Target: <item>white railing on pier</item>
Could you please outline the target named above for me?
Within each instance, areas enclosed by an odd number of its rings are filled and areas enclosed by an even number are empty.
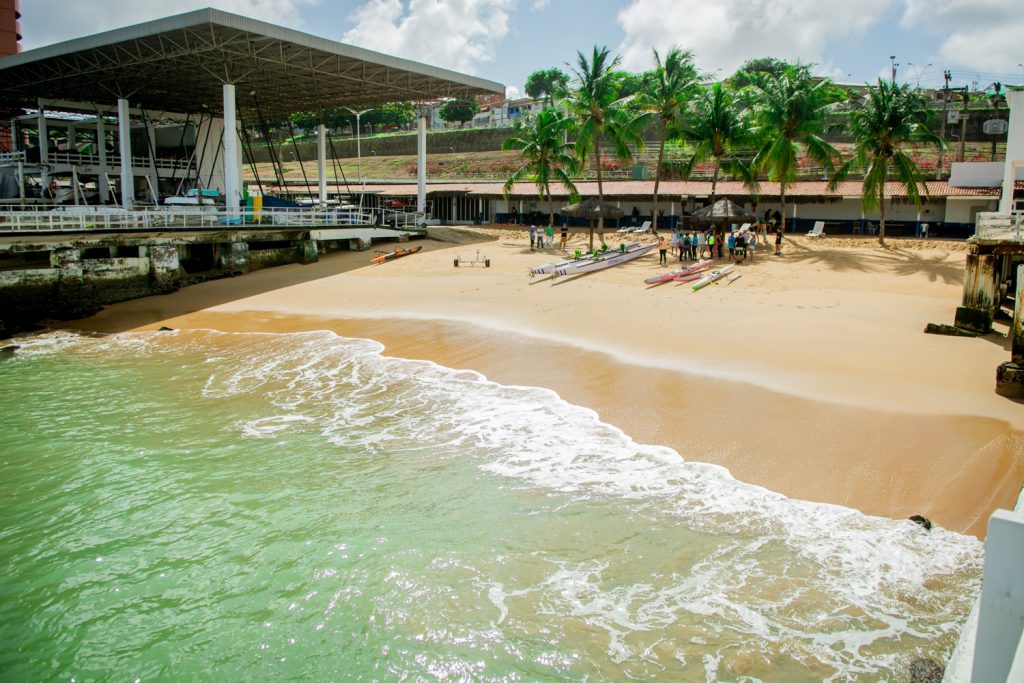
[[[128,231],[169,230],[189,230],[236,227],[241,228],[306,227],[333,227],[378,225],[400,229],[414,229],[424,221],[420,215],[377,209],[349,210],[329,207],[322,209],[317,207],[255,208],[229,208],[221,206],[201,206],[141,207],[128,210],[114,207],[81,206],[75,207],[37,207],[14,210],[0,210],[0,233],[79,232],[110,230]]]
[[[62,164],[78,166],[100,166],[100,155],[75,152],[51,151],[47,153],[47,164],[52,165]],[[182,170],[190,167],[190,161],[186,159],[163,158],[158,157],[154,159],[142,156],[132,156],[131,161],[133,168],[142,169],[150,168],[154,164],[157,169],[166,170]],[[121,156],[116,154],[107,154],[106,163],[108,167],[116,167],[121,165]]]
[[[975,236],[990,239],[1024,240],[1024,211],[1014,211],[1009,213],[989,212],[978,212],[976,219],[976,227]]]

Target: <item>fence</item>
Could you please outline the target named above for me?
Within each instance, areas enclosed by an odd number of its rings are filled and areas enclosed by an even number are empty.
[[[15,210],[0,211],[0,233],[181,230],[220,228],[231,226],[262,228],[305,226],[316,227],[383,225],[400,229],[414,229],[423,222],[423,216],[415,213],[385,209],[348,210],[328,207],[294,208],[231,208],[219,206],[204,206],[144,207],[130,210],[107,207],[37,207]]]
[[[1014,211],[1009,213],[987,212],[978,212],[976,220],[976,236],[989,239],[1024,240],[1024,211]]]

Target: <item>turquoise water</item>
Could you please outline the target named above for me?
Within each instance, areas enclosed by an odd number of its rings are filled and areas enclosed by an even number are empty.
[[[721,468],[685,462],[686,454],[641,444],[543,389],[496,385],[475,374],[381,356],[379,344],[321,333],[281,335],[174,332],[90,338],[58,333],[25,340],[16,357],[0,360],[0,422],[3,504],[0,519],[0,680],[456,680],[460,681],[609,680],[751,681],[903,680],[911,657],[946,659],[979,585],[983,547],[970,537],[867,516],[846,508],[795,501],[733,480]]]

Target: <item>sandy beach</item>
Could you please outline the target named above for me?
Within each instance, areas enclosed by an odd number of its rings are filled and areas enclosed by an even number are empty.
[[[419,254],[375,267],[368,264],[373,252],[342,252],[322,256],[318,264],[288,266],[189,287],[171,295],[123,302],[73,326],[101,332],[171,328],[209,328],[227,331],[294,331],[320,329],[381,341],[389,354],[475,370],[500,383],[548,387],[572,403],[587,406],[640,442],[671,446],[685,459],[722,465],[738,479],[798,498],[843,505],[895,519],[921,513],[946,528],[982,536],[992,509],[1013,506],[1024,478],[1024,408],[993,393],[996,366],[1009,358],[1009,341],[999,334],[977,339],[924,335],[927,322],[950,323],[960,299],[966,245],[954,242],[893,241],[883,250],[873,240],[787,238],[782,258],[764,248],[740,267],[742,278],[694,293],[687,285],[644,286],[643,278],[668,270],[658,264],[657,252],[613,269],[553,283],[527,277],[528,267],[561,258],[557,250],[533,253],[522,230],[439,230]],[[478,253],[492,265],[466,266]],[[569,249],[586,243],[581,232],[573,236]]]

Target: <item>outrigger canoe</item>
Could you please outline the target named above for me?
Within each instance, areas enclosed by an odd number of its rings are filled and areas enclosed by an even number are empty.
[[[610,257],[606,254],[602,257],[595,259],[591,259],[589,263],[574,263],[573,265],[558,269],[551,275],[553,277],[579,275],[607,268],[636,259],[648,253],[659,245],[657,243],[645,244],[632,250],[608,252],[614,254]]]
[[[668,273],[651,277],[644,280],[645,284],[654,285],[659,284],[673,280],[677,280],[682,277],[696,273],[703,270],[714,262],[711,260],[704,260],[678,269]]]
[[[531,277],[537,275],[551,274],[559,269],[569,267],[575,264],[582,264],[594,262],[594,257],[589,253],[578,259],[571,259],[545,264],[531,269],[530,273]],[[617,250],[613,251],[610,250],[601,254],[598,258],[609,258],[622,252]],[[626,251],[635,250],[641,246],[640,242],[635,242],[626,245]]]
[[[696,291],[718,280],[726,275],[735,268],[735,264],[730,264],[720,269],[712,271],[693,284],[692,290]]]
[[[422,248],[422,246],[417,246],[412,248],[403,250],[401,249],[397,249],[391,252],[382,254],[372,259],[371,258],[371,263],[380,264],[388,261],[419,252]]]

